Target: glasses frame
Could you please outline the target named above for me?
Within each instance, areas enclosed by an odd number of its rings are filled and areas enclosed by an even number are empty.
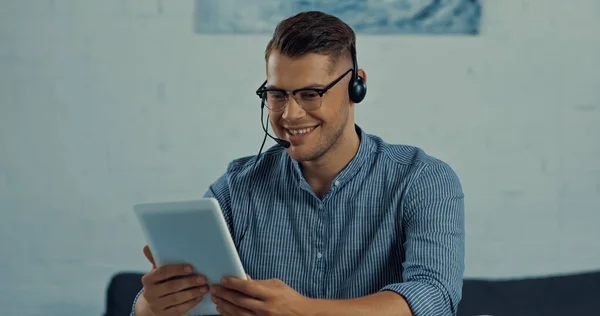
[[[282,112],[288,107],[289,103],[289,96],[291,95],[302,108],[307,111],[314,111],[319,109],[322,105],[322,96],[326,93],[345,77],[349,73],[353,72],[354,68],[351,68],[324,88],[303,88],[292,90],[291,91],[277,88],[265,88],[267,81],[266,79],[261,86],[256,90],[256,94],[263,100],[261,107],[266,106],[270,110],[274,112]],[[303,91],[310,91],[318,93],[320,97],[320,101],[319,106],[315,109],[308,110],[303,107],[301,103],[296,98],[296,94]],[[266,96],[267,92],[280,92],[284,94],[286,103],[280,110],[273,110],[267,105]]]

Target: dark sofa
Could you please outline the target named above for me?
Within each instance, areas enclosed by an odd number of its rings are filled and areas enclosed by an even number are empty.
[[[514,316],[592,315],[600,315],[598,304],[600,297],[600,271],[589,272],[543,277],[505,280],[478,280],[468,279],[464,281],[463,294],[463,299],[459,305],[459,315],[470,316],[477,315]]]
[[[493,315],[498,316],[529,316],[600,315],[600,271],[543,277],[505,280],[487,280],[465,279],[463,289],[463,298],[459,306],[459,316]],[[123,272],[115,275],[111,280],[107,289],[105,316],[126,316],[130,313],[132,301],[141,288],[141,274],[136,272]]]

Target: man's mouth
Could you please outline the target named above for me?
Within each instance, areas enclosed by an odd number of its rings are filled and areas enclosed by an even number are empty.
[[[291,135],[294,136],[299,136],[307,134],[311,132],[317,127],[320,125],[315,125],[317,126],[303,128],[293,129],[286,129],[286,132]]]

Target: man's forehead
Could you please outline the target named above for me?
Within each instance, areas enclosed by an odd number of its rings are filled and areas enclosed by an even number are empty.
[[[298,70],[305,70],[315,72],[326,72],[330,69],[331,61],[330,57],[328,55],[311,53],[295,57],[290,57],[274,51],[269,57],[267,61],[267,71],[287,71],[291,69]]]
[[[291,85],[305,85],[309,83],[324,83],[328,80],[332,73],[331,68],[332,66],[330,57],[326,55],[312,53],[297,57],[290,57],[275,52],[269,56],[266,67],[268,83],[269,87],[274,85],[279,87]]]

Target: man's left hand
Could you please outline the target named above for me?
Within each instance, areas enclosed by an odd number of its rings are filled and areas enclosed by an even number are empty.
[[[218,312],[225,316],[242,316],[249,315],[266,316],[289,315],[306,315],[306,310],[310,305],[311,299],[302,295],[290,287],[282,281],[278,279],[262,280],[253,280],[248,276],[247,280],[236,278],[224,278],[219,285],[215,284],[211,285],[211,299],[217,306]]]

